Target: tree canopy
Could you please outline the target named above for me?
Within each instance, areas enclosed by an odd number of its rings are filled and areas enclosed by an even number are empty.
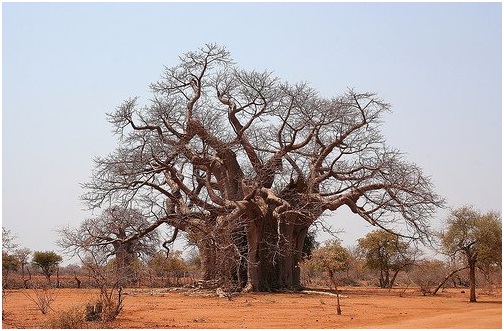
[[[350,267],[351,255],[348,249],[344,248],[338,240],[328,241],[324,246],[315,249],[312,254],[309,260],[308,264],[315,270],[333,273],[346,270]]]
[[[315,249],[308,263],[313,269],[325,272],[327,272],[330,279],[337,293],[337,314],[341,316],[341,310],[338,291],[338,282],[335,276],[336,272],[348,270],[350,266],[351,254],[348,249],[342,247],[340,241],[331,241],[322,247]]]
[[[452,210],[446,221],[446,230],[441,233],[441,242],[446,254],[450,255],[455,259],[462,259],[463,263],[469,268],[470,292],[470,302],[476,302],[476,279],[475,270],[477,267],[485,269],[493,265],[501,267],[502,261],[502,225],[500,215],[494,212],[484,214],[476,210],[470,206],[465,206]]]
[[[62,257],[53,251],[35,251],[33,255],[33,259],[32,260],[33,264],[37,265],[41,270],[43,275],[45,276],[50,283],[50,277],[56,270],[59,264],[62,260]]]
[[[418,253],[418,250],[396,234],[388,232],[384,230],[376,230],[367,234],[365,237],[358,239],[358,247],[365,259],[365,266],[370,269],[380,270],[380,286],[384,288],[392,287],[399,271],[404,269],[409,266],[412,266]]]
[[[250,290],[262,290],[299,287],[299,263],[308,228],[324,213],[345,206],[371,224],[396,231],[413,238],[423,238],[429,234],[429,220],[443,201],[434,191],[431,181],[416,164],[406,162],[400,152],[387,146],[380,130],[383,114],[390,111],[390,105],[372,93],[362,93],[350,90],[340,96],[325,99],[306,83],[292,84],[282,81],[269,72],[241,70],[232,60],[228,51],[219,45],[209,44],[194,52],[189,52],[180,57],[180,65],[166,67],[159,81],[151,84],[152,98],[146,105],[141,106],[139,97],[131,97],[107,116],[119,139],[117,150],[108,156],[96,158],[92,179],[84,185],[86,192],[83,197],[92,209],[111,202],[129,204],[152,213],[151,228],[166,223],[195,237],[207,272],[204,276],[227,279]]]

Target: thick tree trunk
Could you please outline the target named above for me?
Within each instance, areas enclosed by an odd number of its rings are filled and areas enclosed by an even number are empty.
[[[198,247],[201,259],[201,265],[203,272],[203,280],[209,280],[216,279],[218,271],[216,267],[216,250],[214,246],[210,241],[206,240],[199,243]]]
[[[299,263],[301,260],[303,244],[308,230],[308,225],[302,224],[296,224],[292,220],[289,223],[285,222],[278,223],[277,219],[269,212],[266,217],[249,222],[247,230],[248,250],[248,273],[246,290],[251,291],[273,291],[286,289],[297,290],[301,289],[301,281]]]
[[[263,231],[263,223],[260,218],[258,221],[253,220],[249,220],[249,223],[247,227],[247,242],[248,250],[247,255],[248,259],[247,272],[247,283],[244,291],[250,292],[251,291],[258,291],[261,282],[260,279],[260,257],[259,250],[261,238],[261,235]]]
[[[136,259],[136,256],[132,245],[128,243],[129,244],[124,244],[116,245],[115,249],[116,257],[116,271],[119,282],[122,286],[128,286],[134,282],[134,275],[133,264]]]
[[[247,239],[243,231],[235,231],[232,236],[217,236],[213,238],[203,238],[198,243],[198,247],[200,254],[204,280],[215,280],[220,282],[227,287],[241,288],[246,285],[247,277],[247,267],[246,263],[247,249]]]

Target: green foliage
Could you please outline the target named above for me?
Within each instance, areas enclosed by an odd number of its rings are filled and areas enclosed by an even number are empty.
[[[308,259],[310,258],[312,253],[315,249],[319,247],[319,243],[315,240],[317,233],[316,229],[312,228],[307,234],[304,241],[303,246],[302,253],[303,259]]]
[[[446,221],[446,226],[447,230],[440,235],[442,245],[446,253],[455,259],[461,259],[469,269],[470,297],[470,302],[476,302],[476,268],[489,269],[496,266],[501,268],[502,260],[502,229],[501,218],[499,214],[492,212],[485,214],[481,213],[469,206],[465,206],[457,209],[452,210]]]
[[[187,263],[190,270],[200,270],[201,268],[201,257],[198,251],[197,250],[193,250],[189,252],[189,255],[187,259]]]
[[[62,257],[53,251],[47,251],[43,252],[39,251],[35,251],[33,257],[32,262],[36,265],[41,268],[43,274],[49,279],[51,275],[55,272],[59,264],[62,260]]]
[[[2,271],[5,272],[15,271],[19,269],[20,263],[19,259],[14,255],[9,254],[5,252],[2,252]]]
[[[168,270],[173,271],[177,273],[183,272],[188,270],[188,268],[187,263],[183,260],[182,255],[182,251],[181,251],[175,250],[177,251],[170,252],[168,255],[167,260],[167,264]]]
[[[147,264],[150,269],[151,269],[155,276],[160,277],[165,275],[168,270],[166,262],[166,254],[162,252],[158,252],[151,257]]]
[[[465,206],[451,211],[446,223],[447,230],[441,234],[441,242],[446,253],[454,257],[462,257],[468,264],[473,262],[483,268],[495,264],[501,267],[502,259],[502,227],[501,218],[499,214],[492,212],[485,214],[480,213],[470,206]]]
[[[152,256],[148,263],[148,265],[154,272],[156,276],[161,276],[165,275],[169,272],[172,272],[176,274],[180,274],[188,270],[188,264],[183,260],[181,251],[176,250],[167,254],[163,252],[159,252]]]
[[[358,246],[365,257],[365,266],[371,269],[386,270],[398,270],[402,269],[403,265],[410,260],[410,255],[408,251],[408,244],[400,239],[400,237],[392,233],[382,230],[376,230],[366,235],[364,238],[358,239]]]
[[[358,247],[365,260],[365,267],[369,269],[380,271],[380,287],[392,287],[395,277],[399,271],[405,269],[413,264],[418,252],[415,248],[411,248],[408,243],[403,240],[397,235],[380,229],[368,233],[365,237],[358,239]],[[390,280],[390,271],[395,272]]]

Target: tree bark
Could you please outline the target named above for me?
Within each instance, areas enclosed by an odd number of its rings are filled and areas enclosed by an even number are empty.
[[[458,269],[457,269],[453,271],[444,278],[443,280],[436,288],[433,292],[432,295],[436,295],[436,294],[446,281],[456,273],[460,271],[469,268],[467,267],[463,267]],[[455,282],[454,285],[456,285]]]
[[[121,285],[126,286],[132,284],[135,280],[135,273],[133,269],[133,264],[136,259],[135,251],[134,247],[132,243],[127,243],[125,244],[118,244],[115,246],[116,264],[116,271],[119,282]]]
[[[259,251],[260,239],[260,235],[263,231],[263,223],[260,221],[250,220],[247,229],[247,234],[248,250],[247,255],[248,259],[247,272],[247,284],[244,291],[249,292],[259,291],[260,281],[260,273],[259,269],[260,259]]]
[[[215,280],[226,286],[240,289],[244,287],[247,281],[247,267],[246,263],[247,249],[247,239],[244,230],[237,228],[230,237],[224,231],[222,235],[217,234],[211,237],[204,237],[199,239],[197,244],[200,254],[204,280]]]
[[[382,268],[380,271],[380,288],[390,288],[390,276],[389,269],[387,268]]]
[[[76,273],[74,271],[74,279],[75,279],[77,284],[77,288],[81,288],[81,280],[78,278]]]
[[[390,281],[387,288],[392,289],[392,287],[393,287],[398,274],[399,273],[401,269],[394,271],[394,273],[391,280]]]
[[[246,290],[251,291],[272,291],[288,289],[291,290],[299,290],[301,287],[301,275],[299,267],[299,263],[301,260],[303,244],[308,230],[308,225],[282,222],[273,217],[272,213],[268,213],[265,217],[253,221],[249,221],[247,229],[248,249],[248,273]]]
[[[200,253],[201,260],[201,264],[203,271],[203,279],[208,280],[217,279],[216,256],[216,251],[214,247],[209,240],[205,240],[198,244],[198,248]]]
[[[469,271],[470,291],[470,302],[476,302],[476,277],[475,273],[476,269],[476,261],[469,261]]]
[[[340,300],[338,288],[336,279],[334,278],[334,274],[332,270],[330,269],[328,269],[329,276],[333,285],[335,288],[336,295],[337,299],[337,315],[341,315],[342,313],[340,304]]]
[[[60,288],[60,283],[59,270],[59,266],[56,270],[56,288]]]

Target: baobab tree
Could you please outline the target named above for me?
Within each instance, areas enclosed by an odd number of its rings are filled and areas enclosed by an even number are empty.
[[[60,236],[58,243],[66,252],[77,256],[83,261],[90,256],[100,265],[107,263],[111,258],[115,258],[115,264],[117,276],[123,282],[129,279],[133,273],[132,266],[139,257],[148,257],[156,252],[161,244],[158,232],[148,228],[152,225],[139,210],[114,206],[103,211],[101,216],[83,221],[79,227],[75,229],[68,227],[59,230]]]
[[[227,50],[219,45],[209,44],[194,52],[188,52],[180,58],[180,65],[165,68],[160,80],[150,86],[153,96],[147,105],[141,107],[139,97],[130,98],[107,115],[119,139],[116,151],[108,156],[96,159],[92,180],[84,184],[86,192],[83,197],[92,209],[110,201],[127,204],[132,202],[153,213],[152,227],[165,223],[194,236],[199,247],[207,277],[221,277],[243,286],[245,290],[259,291],[301,287],[298,263],[301,259],[303,243],[309,228],[324,213],[347,207],[354,213],[375,226],[392,229],[412,238],[424,238],[429,232],[429,219],[443,201],[433,190],[430,180],[416,164],[406,162],[400,152],[387,146],[379,130],[383,113],[389,112],[390,106],[372,93],[360,93],[350,90],[338,97],[324,98],[305,83],[291,85],[266,72],[242,70],[233,63]]]

